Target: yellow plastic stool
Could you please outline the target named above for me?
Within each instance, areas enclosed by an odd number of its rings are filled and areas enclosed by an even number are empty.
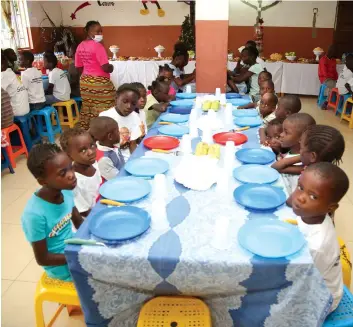
[[[75,100],[71,99],[70,100],[61,102],[58,102],[51,105],[56,108],[58,112],[60,122],[61,126],[68,126],[72,129],[77,122],[78,124],[79,118],[79,113],[78,106]]]
[[[344,105],[341,116],[341,121],[344,120],[348,121],[349,123],[349,128],[353,128],[353,101],[352,97],[347,99]],[[350,114],[346,114],[348,103],[352,104],[351,105],[351,110]]]
[[[74,285],[72,282],[67,282],[52,278],[48,277],[46,273],[44,273],[41,278],[37,285],[35,296],[35,305],[36,327],[45,327],[44,317],[43,312],[43,302],[47,301],[50,302],[55,302],[60,304],[58,309],[46,327],[51,327],[65,306],[80,306],[80,303],[78,295]]]
[[[161,296],[153,299],[146,303],[141,309],[137,325],[137,327],[211,327],[211,317],[209,308],[204,302],[199,299],[190,297],[173,296],[167,297]]]

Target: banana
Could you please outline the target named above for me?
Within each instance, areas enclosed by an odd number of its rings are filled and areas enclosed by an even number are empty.
[[[195,155],[197,156],[201,156],[206,155],[208,154],[208,150],[209,148],[208,144],[203,142],[199,142],[196,147]]]
[[[208,152],[208,156],[212,158],[219,159],[220,159],[220,146],[218,144],[214,144],[210,146]]]
[[[100,202],[102,204],[110,205],[115,206],[123,206],[126,204],[119,202],[107,199],[101,199]]]
[[[206,111],[210,109],[212,104],[212,102],[208,100],[207,100],[203,103],[202,108],[205,112]]]
[[[214,100],[216,101],[213,101],[211,105],[211,109],[216,110],[214,111],[218,111],[220,107],[220,101],[218,100]]]

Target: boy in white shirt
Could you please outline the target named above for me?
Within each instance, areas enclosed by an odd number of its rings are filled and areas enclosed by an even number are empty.
[[[71,88],[68,80],[67,73],[60,69],[56,67],[57,65],[57,59],[55,55],[50,52],[44,53],[44,67],[49,70],[48,78],[49,82],[49,86],[45,93],[46,100],[46,104],[50,105],[57,102],[66,101],[70,99]]]
[[[346,57],[346,64],[344,68],[337,81],[336,86],[338,89],[340,95],[343,95],[349,93],[353,96],[353,54],[348,54]]]
[[[29,51],[25,51],[20,54],[20,60],[21,66],[27,69],[21,73],[21,79],[23,84],[27,89],[30,108],[32,110],[42,109],[45,105],[46,98],[45,97],[42,79],[42,75],[40,71],[36,67],[32,67],[33,62],[34,58],[33,54]]]
[[[349,181],[347,176],[343,170],[331,163],[325,162],[321,162],[309,166],[303,172],[298,181],[298,186],[292,195],[292,205],[294,213],[298,216],[297,220],[300,231],[304,234],[315,265],[321,274],[333,298],[333,303],[331,307],[331,311],[336,309],[342,297],[343,293],[342,269],[340,261],[340,250],[334,226],[329,214],[331,214],[338,208],[338,204],[349,188]]]
[[[13,109],[14,116],[22,116],[27,114],[30,110],[28,100],[28,94],[26,89],[14,72],[8,66],[8,62],[6,58],[2,52],[1,61],[1,87],[9,94],[11,101],[11,105]]]

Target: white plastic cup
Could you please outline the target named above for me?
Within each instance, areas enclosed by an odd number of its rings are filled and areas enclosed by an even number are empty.
[[[209,111],[208,109],[208,118],[212,121],[216,119],[216,112],[214,110],[210,109]]]
[[[190,137],[191,139],[196,138],[199,136],[198,129],[196,123],[192,123],[191,125],[190,123],[189,129]]]
[[[216,88],[215,95],[216,97],[220,97],[221,95],[221,89],[220,88]]]
[[[185,154],[187,154],[192,153],[191,136],[189,134],[185,134],[184,136],[183,134],[181,145],[181,151]]]
[[[211,126],[205,126],[204,130],[203,128],[202,142],[204,142],[208,144],[214,143],[213,142],[212,135]]]
[[[186,85],[186,92],[184,93],[192,93],[192,90],[191,85]]]
[[[232,103],[227,103],[226,106],[226,110],[230,110],[232,113],[233,107]]]

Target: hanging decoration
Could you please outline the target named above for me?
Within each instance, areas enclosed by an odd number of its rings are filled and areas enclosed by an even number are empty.
[[[283,0],[278,0],[271,3],[267,5],[262,7],[262,0],[258,0],[258,5],[254,5],[253,2],[255,1],[244,0],[240,1],[249,6],[257,11],[256,23],[254,24],[255,32],[254,38],[257,45],[258,50],[261,56],[263,49],[264,45],[263,47],[264,28],[263,23],[264,25],[264,21],[262,18],[262,12],[276,5],[282,1]]]
[[[92,5],[87,1],[83,3],[76,8],[76,9],[70,16],[72,20],[76,19],[76,13],[80,10],[90,5]]]
[[[144,9],[141,9],[140,12],[141,15],[148,15],[150,12],[148,7],[147,4],[149,2],[156,5],[158,11],[158,15],[159,17],[163,17],[165,16],[165,12],[161,7],[158,1],[148,0],[143,0],[140,2],[142,2]]]
[[[313,8],[313,15],[312,32],[312,38],[316,38],[317,34],[316,21],[318,14],[318,10],[319,12],[318,8]]]

